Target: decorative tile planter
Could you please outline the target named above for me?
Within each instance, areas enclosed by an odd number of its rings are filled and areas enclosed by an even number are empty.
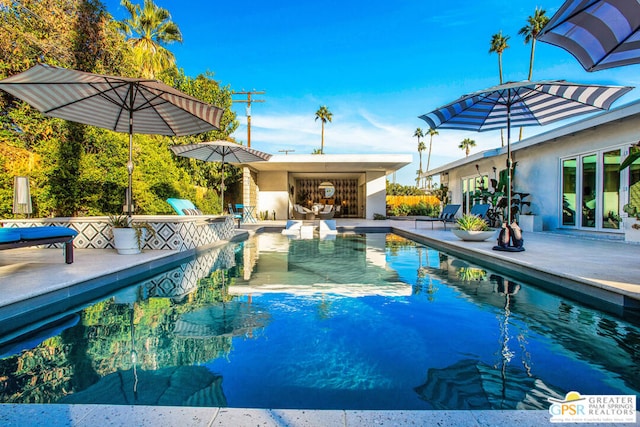
[[[623,227],[624,231],[625,241],[630,242],[640,243],[640,221],[632,217],[624,217],[622,219]],[[634,224],[637,228],[634,228]]]
[[[146,241],[142,249],[163,250],[177,250],[182,251],[204,246],[225,240],[230,240],[234,235],[235,224],[231,216],[188,216],[162,215],[160,216],[133,216],[134,222],[147,222],[155,229],[155,236]],[[108,221],[108,217],[68,217],[66,218],[51,218],[16,220],[3,220],[4,227],[27,227],[48,225],[67,226],[79,232],[74,241],[74,247],[81,249],[115,249],[111,227]]]
[[[543,226],[542,217],[537,215],[520,215],[519,217],[518,224],[522,231],[529,232],[538,232],[543,230]]]

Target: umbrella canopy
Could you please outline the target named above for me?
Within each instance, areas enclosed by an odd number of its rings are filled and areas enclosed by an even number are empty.
[[[510,146],[510,125],[524,126],[543,125],[583,114],[609,109],[613,102],[634,88],[621,86],[610,86],[572,83],[561,80],[549,80],[547,81],[532,81],[510,82],[466,95],[451,103],[419,117],[427,122],[431,128],[456,129],[478,131],[486,131],[507,128],[507,160],[508,176],[507,223],[511,224],[511,192],[512,166]]]
[[[224,163],[231,163],[241,164],[262,161],[266,161],[271,158],[271,154],[263,152],[229,141],[213,141],[202,143],[170,146],[175,155],[206,161],[217,162],[222,162],[222,179],[221,188],[222,210],[224,212]]]
[[[0,81],[0,88],[25,101],[46,115],[129,134],[129,160],[128,164],[129,182],[127,197],[128,212],[131,216],[132,174],[133,170],[132,151],[132,137],[133,133],[178,136],[200,133],[219,128],[223,110],[187,95],[161,82],[153,80],[110,76],[89,73],[46,65],[39,64],[26,71]]]
[[[537,39],[563,48],[572,54],[588,72],[621,66],[640,63],[640,3],[636,0],[567,0],[538,35]]]

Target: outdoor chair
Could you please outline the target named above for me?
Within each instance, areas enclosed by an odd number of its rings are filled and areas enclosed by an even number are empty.
[[[188,199],[169,198],[165,200],[175,211],[179,215],[202,215],[202,212]]]
[[[49,245],[57,243],[62,243],[66,263],[69,264],[73,263],[74,256],[73,251],[73,240],[79,233],[75,230],[67,227],[59,226],[36,226],[34,227],[6,227],[0,228],[0,250],[18,248],[41,245]]]
[[[242,221],[243,217],[243,215],[242,214],[235,211],[231,203],[228,204],[229,215],[238,220],[238,226],[239,228]]]
[[[335,213],[333,205],[325,205],[323,209],[318,211],[319,218],[322,220],[326,220],[331,219],[333,218]]]
[[[431,222],[433,230],[433,222],[442,222],[446,231],[446,222],[455,222],[456,220],[455,216],[460,207],[460,204],[449,204],[444,207],[438,217],[415,217],[415,228],[417,228],[417,223],[420,221]]]
[[[490,205],[488,204],[474,204],[470,210],[470,214],[473,215],[477,216],[487,222],[489,222],[488,211],[489,213]]]
[[[314,219],[310,217],[313,215],[314,217],[313,211],[298,204],[294,204],[293,213],[294,219]]]

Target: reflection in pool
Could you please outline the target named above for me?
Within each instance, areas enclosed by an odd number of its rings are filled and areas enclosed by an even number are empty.
[[[561,398],[572,389],[583,394],[637,394],[640,389],[640,328],[637,322],[601,312],[391,234],[344,234],[330,240],[292,240],[279,234],[264,233],[241,243],[218,247],[173,270],[159,274],[98,303],[56,321],[48,327],[0,344],[3,384],[0,401],[20,403],[82,403],[336,409],[548,409],[548,397]]]

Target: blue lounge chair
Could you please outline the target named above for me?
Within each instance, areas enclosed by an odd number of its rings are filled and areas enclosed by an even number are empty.
[[[61,226],[37,226],[35,227],[12,227],[0,228],[0,250],[58,243],[64,243],[63,249],[65,257],[65,262],[69,264],[73,263],[73,240],[78,233],[76,230]]]
[[[489,221],[488,214],[488,213],[490,206],[489,204],[475,204],[477,205],[473,205],[470,211],[470,214],[473,215],[477,216],[484,220],[488,222]]]
[[[168,198],[166,201],[175,211],[179,215],[202,215],[202,212],[198,209],[196,207],[190,200],[184,199],[172,198]]]
[[[431,222],[433,230],[433,222],[442,222],[446,231],[446,222],[455,222],[456,220],[455,216],[460,207],[460,204],[449,204],[444,207],[438,217],[415,217],[415,228],[417,228],[417,223],[420,221]]]

